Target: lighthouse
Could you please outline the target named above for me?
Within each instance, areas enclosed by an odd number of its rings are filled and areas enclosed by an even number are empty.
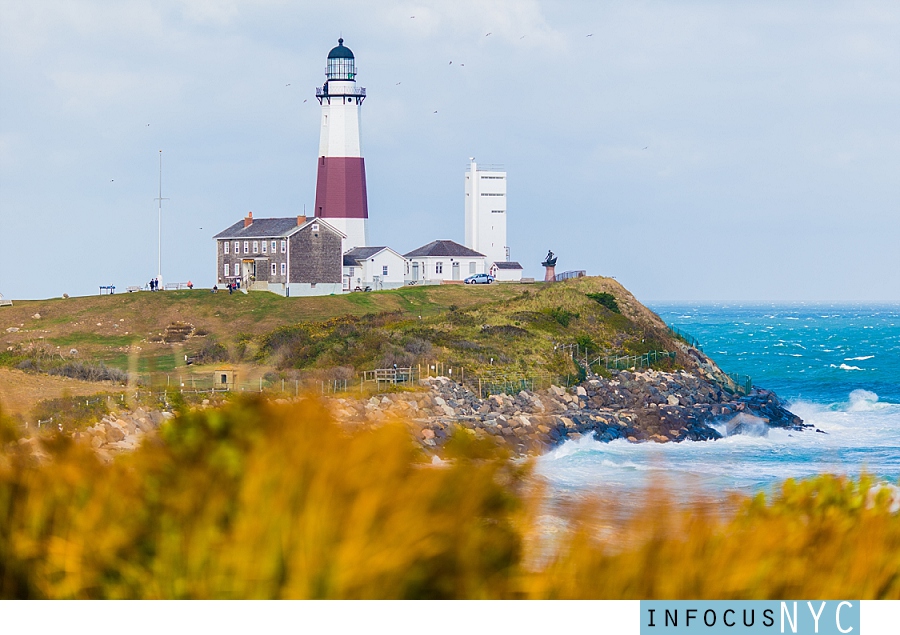
[[[366,247],[368,240],[368,217],[365,166],[360,143],[360,109],[366,95],[365,88],[356,86],[356,71],[354,55],[341,38],[328,55],[326,69],[326,81],[322,87],[316,89],[316,96],[321,106],[321,126],[314,214],[346,235],[342,245],[345,252],[356,247]]]

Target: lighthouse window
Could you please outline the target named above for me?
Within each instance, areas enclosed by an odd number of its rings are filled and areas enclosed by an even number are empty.
[[[486,197],[501,197],[505,195],[502,193],[481,193],[481,196]]]
[[[492,213],[496,213],[500,214],[504,213],[505,210],[492,210]]]

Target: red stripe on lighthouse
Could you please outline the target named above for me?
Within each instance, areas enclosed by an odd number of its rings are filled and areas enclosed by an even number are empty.
[[[315,205],[315,216],[325,218],[368,218],[366,183],[364,160],[362,157],[319,157]]]

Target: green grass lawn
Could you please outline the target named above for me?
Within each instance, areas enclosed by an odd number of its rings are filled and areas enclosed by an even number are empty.
[[[200,289],[152,293],[148,292],[19,302],[0,310],[0,343],[18,350],[40,347],[65,355],[71,347],[78,349],[78,359],[128,369],[129,355],[136,355],[139,372],[171,372],[213,339],[227,347],[233,360],[283,367],[361,366],[429,357],[472,367],[488,367],[499,364],[535,372],[546,368],[556,373],[564,365],[553,351],[556,343],[590,342],[599,350],[636,351],[670,344],[662,323],[613,279],[594,277],[549,284],[440,285],[330,296],[287,298],[266,292],[216,294]],[[343,318],[330,327],[304,327],[308,334],[295,334],[291,350],[264,347],[265,336],[284,326],[318,324],[336,318]],[[188,322],[207,337],[190,337],[185,343],[172,345],[156,342],[171,323]],[[612,293],[623,313],[615,313],[589,297],[588,293]]]

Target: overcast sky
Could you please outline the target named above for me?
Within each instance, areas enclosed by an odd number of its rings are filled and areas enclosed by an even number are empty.
[[[462,0],[429,2],[273,1],[64,2],[0,0],[0,294],[17,299],[96,293],[99,284],[140,285],[156,274],[158,161],[163,149],[163,279],[211,286],[215,271],[213,236],[252,210],[256,217],[291,216],[313,208],[320,115],[313,91],[324,82],[325,57],[340,34],[357,57],[358,83],[368,90],[362,113],[362,143],[367,168],[371,241],[404,253],[437,238],[463,241],[465,168],[468,157],[507,167],[510,254],[530,276],[541,277],[540,261],[550,248],[559,255],[558,269],[614,276],[644,301],[900,301],[900,3],[890,2],[613,2]]]

